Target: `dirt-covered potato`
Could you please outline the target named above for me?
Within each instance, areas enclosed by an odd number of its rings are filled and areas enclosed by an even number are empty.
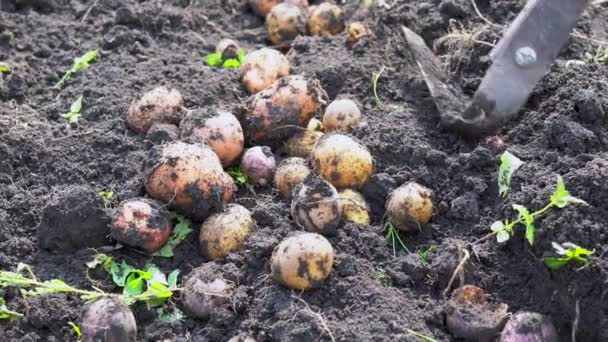
[[[277,245],[273,252],[271,259],[271,271],[274,279],[283,285],[289,288],[299,290],[305,290],[320,286],[324,280],[328,277],[332,270],[334,259],[334,252],[333,248],[327,239],[321,235],[314,233],[302,233],[287,238]]]
[[[360,39],[369,35],[369,31],[368,30],[364,24],[360,22],[352,22],[354,23],[350,23],[347,27],[348,38],[347,39],[348,43],[352,45],[358,42]]]
[[[308,0],[249,0],[250,5],[256,14],[265,18],[272,8],[276,5],[283,2],[302,7],[303,8],[307,8],[308,4]]]
[[[144,198],[133,198],[122,202],[116,209],[111,225],[110,232],[112,237],[116,240],[130,246],[141,248],[150,253],[154,252],[161,248],[168,240],[172,232],[172,226],[169,213],[161,203],[155,200]]]
[[[223,167],[231,166],[238,159],[242,152],[244,145],[244,136],[242,128],[237,118],[231,113],[219,109],[216,116],[206,118],[197,110],[191,112],[182,120],[181,129],[181,134],[182,138],[191,138],[191,140],[204,143],[212,148],[219,158]]]
[[[537,313],[529,312],[518,312],[510,318],[501,333],[500,342],[558,342],[559,340],[555,327],[549,318]]]
[[[323,125],[326,131],[326,132],[339,131],[350,132],[354,126],[356,126],[361,120],[361,113],[356,103],[349,99],[342,99],[331,102],[327,107],[323,119]]]
[[[366,225],[370,225],[370,210],[368,205],[363,195],[356,191],[351,189],[345,189],[339,193],[339,196],[342,207],[342,218],[346,221],[359,224]]]
[[[424,186],[414,182],[408,182],[393,191],[390,195],[386,205],[388,220],[398,229],[405,232],[414,232],[420,230],[421,226],[429,223],[432,217],[433,206],[432,199],[432,192]]]
[[[165,145],[157,146],[152,148],[144,166],[144,183],[146,190],[149,195],[198,220],[203,220],[213,212],[223,210],[225,203],[230,202],[236,189],[233,179],[223,170],[219,159],[210,147],[202,145],[195,145],[182,142],[173,142]]]
[[[143,133],[147,132],[154,123],[164,123],[179,124],[185,112],[183,107],[184,103],[183,97],[178,90],[160,86],[146,93],[139,99],[131,103],[127,115],[127,126],[136,132]]]
[[[318,233],[325,235],[335,235],[339,226],[341,221],[342,211],[341,201],[339,199],[337,190],[329,183],[318,176],[311,174],[305,179],[303,183],[294,189],[291,207],[291,214],[297,224],[301,227],[308,231]]]
[[[226,38],[219,41],[216,47],[216,53],[222,53],[222,60],[233,59],[238,58],[238,54],[239,46],[237,42],[231,39]]]
[[[310,158],[311,153],[314,147],[324,133],[321,132],[307,129],[297,133],[288,139],[285,144],[285,149],[288,156],[293,157]]]
[[[325,103],[327,96],[325,92],[320,86],[318,80],[307,79],[299,75],[283,77],[269,87],[251,97],[248,102],[247,111],[242,121],[247,140],[252,144],[269,144],[290,136],[299,130],[293,126],[305,127],[321,105]]]
[[[326,2],[315,7],[310,13],[307,25],[309,33],[314,36],[319,36],[334,35],[343,31],[345,27],[342,11],[338,5]]]
[[[256,146],[248,149],[244,154],[241,161],[241,169],[255,184],[263,186],[269,185],[272,180],[276,167],[276,162],[274,156],[270,147],[266,146]]]
[[[96,301],[89,305],[84,314],[81,325],[82,342],[97,342],[101,341],[108,342],[135,342],[137,337],[137,327],[134,315],[128,306],[124,303],[118,300],[108,298],[104,298]]]
[[[276,46],[289,45],[297,36],[306,34],[306,28],[307,10],[299,6],[287,3],[282,3],[272,7],[272,8],[266,17],[266,28],[269,41]]]
[[[280,163],[275,172],[274,179],[274,185],[285,199],[291,199],[293,195],[293,191],[296,186],[303,183],[306,178],[311,172],[307,162],[305,159],[297,157],[292,157],[284,160]]]
[[[202,255],[211,260],[221,258],[231,252],[240,250],[251,232],[255,228],[255,223],[249,211],[243,206],[236,204],[228,204],[223,212],[214,214],[207,218],[201,227],[199,238]]]
[[[185,313],[191,317],[203,320],[206,320],[215,314],[228,309],[235,290],[235,286],[233,282],[224,278],[222,274],[221,267],[213,262],[208,262],[194,269],[190,274],[185,277],[181,294],[181,303]]]
[[[312,152],[312,162],[314,170],[332,184],[338,188],[347,188],[358,189],[362,188],[373,173],[373,160],[371,154],[367,148],[347,135],[333,133],[323,135],[315,146]]]
[[[282,53],[274,49],[268,48],[263,48],[247,54],[241,67],[243,74],[242,81],[249,93],[254,94],[270,86],[280,78],[289,75],[290,69],[289,61]]]

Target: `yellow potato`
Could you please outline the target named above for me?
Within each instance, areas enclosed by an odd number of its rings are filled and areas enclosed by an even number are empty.
[[[420,230],[421,226],[429,223],[432,217],[433,204],[432,201],[432,192],[424,186],[414,182],[409,182],[394,190],[387,201],[387,216],[390,222],[398,229],[405,232],[413,232]]]
[[[310,14],[307,25],[309,33],[314,36],[320,36],[335,35],[343,31],[345,27],[342,11],[339,6],[326,2],[320,4],[310,11]]]
[[[346,221],[364,225],[370,225],[370,210],[367,204],[363,195],[356,191],[351,189],[345,189],[339,193],[340,200],[342,207],[342,218]]]
[[[325,128],[326,132],[339,131],[350,132],[354,126],[355,126],[361,121],[361,113],[356,103],[349,99],[339,99],[341,100],[336,100],[329,104],[325,112],[323,119],[323,125]]]
[[[291,199],[293,190],[297,185],[302,184],[304,180],[311,172],[308,166],[307,161],[302,158],[295,157],[285,159],[281,162],[275,171],[274,180],[274,185],[285,199]]]
[[[242,81],[249,93],[254,94],[266,88],[271,85],[280,78],[289,74],[290,68],[289,62],[285,56],[280,52],[274,49],[268,48],[263,48],[254,51],[246,55],[241,68],[243,74]]]
[[[162,86],[153,89],[144,94],[141,98],[131,103],[127,115],[127,123],[128,127],[135,131],[140,133],[147,132],[154,123],[162,123],[179,124],[185,112],[183,108],[184,102],[183,98],[179,91]]]
[[[332,269],[334,260],[334,252],[333,248],[327,239],[320,235],[315,233],[301,233],[284,240],[277,246],[273,252],[271,260],[271,271],[275,280],[288,288],[300,290],[305,290],[320,286],[323,281],[328,277]]]
[[[312,152],[312,162],[314,170],[333,185],[338,188],[347,188],[358,189],[362,188],[373,173],[373,160],[371,154],[368,149],[350,137],[342,134],[330,133],[323,135],[314,148]]]
[[[348,43],[352,45],[359,41],[362,38],[369,35],[369,33],[367,29],[363,23],[359,22],[354,22],[349,24],[347,28],[348,38]]]
[[[293,157],[309,158],[312,150],[323,134],[324,133],[319,132],[308,129],[297,133],[286,141],[285,145],[286,151],[288,156]]]
[[[293,192],[294,195],[291,206],[291,213],[296,223],[307,231],[319,233],[325,235],[336,235],[338,227],[341,221],[342,211],[341,203],[338,196],[337,190],[329,183],[320,177],[310,174]]]
[[[319,120],[315,118],[312,118],[309,122],[307,126],[307,130],[317,131],[322,132],[324,131],[324,127],[322,122]]]
[[[299,6],[305,8],[308,6],[308,0],[249,0],[250,6],[253,8],[254,12],[260,16],[265,17],[275,5],[283,2]]]
[[[287,3],[282,3],[273,7],[266,17],[266,27],[268,38],[272,44],[276,46],[289,45],[297,36],[306,34],[306,10],[301,7]]]
[[[201,226],[199,239],[202,255],[211,260],[221,258],[231,252],[240,250],[243,246],[249,235],[253,231],[255,224],[250,212],[243,206],[236,204],[228,204],[223,212],[211,215]]]

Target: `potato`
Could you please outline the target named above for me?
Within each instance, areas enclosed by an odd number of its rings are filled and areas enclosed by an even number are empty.
[[[334,101],[327,106],[323,119],[323,125],[326,131],[326,132],[337,131],[350,132],[354,126],[355,126],[361,121],[361,113],[356,103],[349,99],[342,99]]]
[[[360,39],[369,35],[369,31],[368,30],[364,24],[360,22],[353,22],[348,25],[347,30],[348,36],[347,40],[350,45],[357,43]]]
[[[137,327],[134,315],[128,306],[121,301],[108,298],[103,298],[94,302],[88,306],[82,320],[81,329],[83,342],[96,342],[100,341],[111,342],[135,342],[137,337]]]
[[[133,198],[122,202],[116,209],[110,228],[111,236],[116,240],[127,245],[141,248],[150,253],[153,253],[165,245],[172,232],[172,226],[169,213],[160,202],[146,198]]]
[[[253,337],[246,335],[239,334],[239,335],[234,336],[227,341],[228,342],[256,342],[256,341]]]
[[[347,188],[358,189],[362,188],[373,173],[373,159],[368,149],[350,137],[342,134],[331,133],[323,135],[315,146],[312,152],[312,159],[313,169],[333,185],[338,188]]]
[[[312,118],[309,122],[307,126],[307,130],[317,131],[322,132],[324,131],[324,127],[322,122],[319,120],[315,118]]]
[[[500,342],[558,342],[559,340],[558,335],[554,326],[550,319],[538,313],[526,312],[519,312],[511,317],[502,331],[500,339]]]
[[[262,186],[268,185],[272,181],[276,166],[276,162],[271,149],[267,146],[256,146],[247,150],[244,154],[241,161],[241,170],[256,184]]]
[[[342,207],[339,199],[337,190],[329,183],[319,177],[312,174],[306,178],[302,184],[297,186],[293,192],[294,196],[292,200],[291,209],[292,216],[298,225],[308,231],[318,233],[325,235],[335,235],[341,220],[342,212]]]
[[[127,126],[136,132],[143,133],[147,132],[154,123],[165,123],[178,124],[185,113],[183,106],[184,102],[183,98],[179,91],[175,89],[170,89],[163,86],[159,86],[146,93],[139,99],[132,102],[128,110],[127,119]]]
[[[405,232],[413,232],[420,230],[421,226],[429,223],[432,217],[433,204],[431,191],[425,187],[415,182],[409,182],[394,190],[389,197],[386,206],[387,212],[387,216],[390,222],[398,229]]]
[[[221,39],[216,46],[216,53],[222,53],[222,60],[234,59],[238,58],[238,54],[239,46],[237,42],[231,39]]]
[[[182,121],[181,128],[181,134],[182,138],[190,137],[194,141],[203,143],[211,147],[219,158],[224,168],[233,165],[242,153],[244,145],[244,136],[242,128],[239,121],[232,113],[221,110],[217,110],[217,115],[209,118],[204,118],[204,115],[198,110],[190,112]]]
[[[325,92],[320,86],[318,80],[309,80],[299,75],[283,77],[269,87],[251,97],[248,102],[247,111],[241,122],[246,133],[247,140],[252,144],[268,144],[292,135],[298,131],[293,126],[305,127],[328,97]]]
[[[309,158],[314,147],[323,134],[323,133],[307,129],[297,133],[290,138],[286,141],[285,146],[286,152],[288,156],[293,157]]]
[[[201,227],[199,238],[202,255],[211,260],[221,258],[231,252],[240,250],[244,244],[250,233],[255,228],[255,223],[249,211],[243,206],[236,204],[228,204],[223,212],[214,214],[207,218]]]
[[[157,146],[152,148],[144,166],[144,183],[146,190],[149,195],[198,220],[203,220],[213,212],[223,210],[225,203],[230,202],[236,189],[233,179],[223,170],[219,159],[212,149],[206,146],[189,144],[182,142],[173,142],[165,145]]]
[[[274,181],[274,185],[285,199],[291,199],[293,190],[297,185],[302,184],[304,180],[311,172],[308,166],[307,161],[302,158],[296,157],[292,157],[284,160],[280,163],[275,172]]]
[[[272,8],[276,5],[283,2],[298,6],[305,8],[308,6],[308,0],[249,0],[250,5],[256,14],[265,18]]]
[[[209,319],[215,315],[222,318],[222,315],[217,315],[220,311],[228,309],[235,289],[234,283],[224,278],[221,270],[221,266],[211,262],[202,265],[196,268],[188,275],[183,283],[183,288],[181,298],[182,305],[185,313],[191,317],[203,320]]]
[[[297,36],[306,34],[306,27],[307,11],[301,7],[287,3],[282,3],[272,7],[272,8],[266,17],[266,28],[269,41],[274,45],[277,46],[289,45]]]
[[[271,271],[274,279],[283,285],[289,288],[299,290],[306,290],[320,286],[324,280],[328,277],[332,269],[334,260],[334,252],[333,248],[327,239],[320,235],[315,233],[302,233],[287,238],[277,245],[273,252],[271,259]]]
[[[370,210],[364,197],[358,192],[354,190],[350,189],[345,189],[339,193],[339,196],[342,208],[342,218],[346,221],[359,224],[366,225],[370,225]]]
[[[254,51],[246,55],[241,68],[243,74],[242,81],[249,93],[254,94],[270,86],[280,78],[289,75],[290,69],[289,61],[282,53],[274,49],[268,48],[263,48]]]
[[[345,27],[342,11],[339,6],[326,2],[315,7],[310,13],[307,25],[309,33],[314,36],[320,36],[335,35],[343,31]]]

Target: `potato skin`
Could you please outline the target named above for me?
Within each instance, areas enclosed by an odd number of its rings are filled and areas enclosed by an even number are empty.
[[[110,233],[114,239],[127,245],[142,248],[151,254],[161,248],[168,240],[172,232],[172,226],[169,213],[160,202],[146,198],[132,198],[120,203],[115,212],[110,229]]]
[[[339,196],[342,207],[342,218],[346,221],[359,224],[366,225],[370,225],[370,210],[368,205],[363,195],[356,191],[351,189],[345,189],[340,192]]]
[[[272,8],[266,17],[266,28],[269,41],[276,46],[287,45],[291,43],[297,36],[306,34],[306,10],[301,7],[287,3],[280,3]]]
[[[337,190],[329,183],[324,180],[320,177],[311,174],[299,185],[293,191],[294,196],[292,200],[291,209],[292,216],[297,224],[305,230],[326,235],[335,235],[339,226],[341,221],[342,211],[341,201],[339,199]]]
[[[84,314],[81,325],[83,342],[96,342],[100,341],[109,342],[135,342],[137,337],[137,328],[135,318],[132,312],[128,306],[120,301],[108,298],[103,298],[94,302],[88,306]]]
[[[559,340],[557,332],[553,324],[549,318],[537,313],[521,311],[517,313],[510,318],[501,333],[500,342],[558,342]]]
[[[216,314],[229,307],[230,301],[235,289],[234,282],[228,280],[223,277],[221,266],[212,262],[208,262],[194,269],[191,273],[187,275],[183,283],[183,290],[181,293],[181,302],[185,313],[191,317],[203,320],[210,319],[212,316],[223,317]]]
[[[151,90],[146,93],[139,99],[132,102],[128,110],[127,119],[127,126],[136,132],[143,133],[147,132],[154,123],[164,123],[179,124],[180,121],[184,114],[183,106],[184,102],[182,95],[175,89],[160,86]]]
[[[320,4],[310,11],[310,15],[308,20],[307,27],[310,34],[314,36],[320,36],[335,35],[341,32],[345,29],[345,26],[342,12],[339,6],[326,2]]]
[[[228,204],[223,212],[213,214],[202,224],[200,232],[199,239],[202,254],[210,260],[214,260],[225,256],[230,252],[237,251],[241,249],[249,235],[255,229],[255,223],[249,211],[243,206],[236,204]]]
[[[241,162],[241,169],[254,183],[261,186],[265,186],[271,183],[276,169],[276,161],[270,147],[266,146],[254,146],[246,151],[243,156]]]
[[[242,81],[249,93],[253,94],[257,93],[271,85],[280,78],[289,75],[290,69],[290,65],[285,55],[275,49],[267,48],[263,48],[254,51],[246,55],[243,64],[240,66],[243,73]]]
[[[322,283],[329,275],[332,269],[334,260],[334,250],[328,240],[321,235],[314,233],[302,233],[287,238],[277,245],[273,252],[271,259],[271,271],[274,279],[283,285],[291,289],[304,290],[319,287]]]
[[[266,17],[272,8],[276,5],[283,2],[302,7],[303,8],[308,8],[308,0],[249,0],[249,4],[257,15],[264,17]]]
[[[369,35],[369,32],[367,28],[363,23],[359,22],[353,22],[348,25],[347,30],[348,36],[347,41],[350,45],[354,45],[356,43],[362,38]]]
[[[285,144],[285,148],[288,156],[293,157],[310,158],[311,153],[314,147],[324,133],[308,129],[307,130],[299,132],[294,135],[287,140]]]
[[[420,229],[421,226],[429,223],[432,217],[433,204],[432,201],[432,192],[427,188],[415,182],[408,182],[393,191],[389,197],[386,207],[387,209],[387,216],[390,222],[398,229],[405,232],[414,232]]]
[[[237,187],[232,178],[224,172],[218,157],[212,149],[206,146],[189,144],[182,142],[174,142],[165,145],[153,147],[144,166],[144,183],[147,193],[152,197],[198,220],[203,220],[213,212],[223,210],[225,203],[230,202]]]
[[[355,126],[361,121],[361,113],[356,103],[349,99],[339,99],[341,100],[336,100],[329,104],[325,111],[323,119],[323,125],[326,131],[326,132],[339,131],[350,132],[354,126]]]
[[[294,189],[297,185],[302,184],[311,172],[305,159],[297,157],[292,157],[284,160],[280,163],[275,172],[274,181],[274,185],[285,199],[291,199],[293,194],[292,195]]]
[[[332,133],[326,133],[320,139],[312,151],[312,164],[315,171],[337,188],[347,188],[358,189],[362,188],[373,173],[374,168],[372,156],[368,149],[350,137],[342,134]]]

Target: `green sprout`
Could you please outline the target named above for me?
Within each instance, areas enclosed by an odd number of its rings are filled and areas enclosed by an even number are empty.
[[[498,243],[506,242],[510,237],[514,235],[514,227],[518,224],[524,225],[526,229],[525,236],[531,246],[534,244],[536,233],[536,228],[534,224],[535,220],[538,216],[542,215],[552,208],[557,208],[561,209],[566,207],[571,204],[587,204],[586,202],[573,196],[566,190],[564,182],[561,176],[557,176],[557,181],[556,190],[551,196],[549,204],[537,211],[532,213],[522,205],[514,204],[512,208],[518,212],[518,219],[509,223],[508,219],[504,221],[497,221],[492,224],[490,230],[493,232],[488,236],[496,235]]]
[[[588,52],[585,53],[585,58],[586,62],[599,64],[608,62],[608,47],[598,47],[598,48],[595,53],[595,54]]]
[[[413,254],[410,251],[401,239],[401,238],[398,231],[394,226],[392,223],[388,223],[387,228],[386,226],[387,232],[385,238],[390,241],[392,245],[393,255],[395,258],[396,256],[396,240],[402,248],[409,254]]]
[[[498,178],[499,192],[500,196],[505,197],[510,190],[511,181],[513,174],[525,163],[514,155],[507,151],[506,151],[500,156],[501,164],[499,168],[498,174]]]
[[[375,73],[375,71],[372,75],[372,85],[373,95],[376,102],[376,106],[380,108],[381,102],[377,92],[377,88],[378,82],[381,76],[385,70],[385,66],[382,66],[379,72]]]
[[[8,73],[10,72],[10,68],[8,64],[1,62],[0,63],[0,74],[4,73]]]
[[[245,174],[239,166],[233,166],[227,170],[227,172],[234,180],[236,184],[240,187],[244,187],[254,194],[255,194],[255,192],[253,182],[250,178],[250,177]]]
[[[153,255],[163,257],[173,257],[174,253],[174,249],[193,231],[192,226],[191,220],[182,215],[172,212],[171,217],[172,219],[177,221],[172,233],[167,242],[160,250],[156,251]]]
[[[234,68],[238,68],[244,62],[245,54],[245,50],[241,48],[238,49],[237,58],[232,58],[224,60],[221,52],[210,53],[205,57],[205,61],[209,66],[214,67],[221,67],[225,69]]]
[[[425,342],[439,342],[437,340],[410,329],[406,329],[408,333],[409,334],[419,338]]]
[[[421,259],[426,262],[428,261],[429,255],[432,252],[436,250],[436,246],[434,245],[430,245],[426,250],[417,252]]]
[[[74,59],[73,65],[71,69],[65,72],[65,73],[58,83],[53,87],[57,89],[61,89],[64,85],[65,81],[72,78],[73,74],[81,70],[85,70],[89,67],[89,63],[95,59],[97,55],[97,50],[89,50],[83,55]]]
[[[545,257],[544,260],[545,264],[550,268],[554,270],[558,269],[574,261],[580,264],[584,264],[588,262],[586,257],[594,254],[595,250],[590,251],[584,248],[569,242],[564,243],[560,244],[552,242],[552,246],[556,252],[561,257]]]
[[[77,341],[82,341],[82,334],[81,330],[79,326],[73,322],[68,322],[69,327],[70,326],[77,336]]]
[[[61,114],[62,117],[65,118],[68,124],[77,123],[79,119],[81,116],[80,111],[81,113],[83,97],[81,94],[71,105],[70,108],[70,112],[69,112],[65,114]]]
[[[24,315],[17,312],[11,310],[6,306],[6,302],[4,298],[0,297],[0,320],[7,320],[11,322],[18,320],[23,317],[24,317]]]
[[[108,209],[112,207],[112,201],[114,194],[114,193],[112,190],[108,191],[102,190],[98,192],[98,195],[102,198],[104,205],[105,208]]]

